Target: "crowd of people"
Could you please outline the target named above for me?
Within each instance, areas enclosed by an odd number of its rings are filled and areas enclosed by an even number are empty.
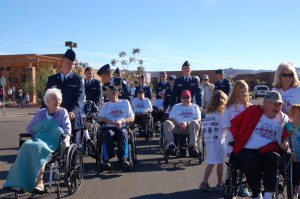
[[[89,145],[96,147],[94,142],[89,138],[84,120],[85,116],[83,109],[85,101],[91,101],[95,103],[99,116],[99,122],[104,123],[105,145],[105,152],[103,156],[104,168],[111,168],[110,159],[115,157],[114,143],[115,137],[118,143],[117,157],[122,168],[129,168],[127,147],[128,143],[127,127],[131,123],[139,124],[142,134],[149,117],[154,117],[154,123],[162,122],[165,141],[164,149],[168,155],[175,154],[174,134],[184,134],[189,136],[188,153],[191,157],[199,157],[199,153],[197,146],[197,137],[202,127],[207,154],[205,158],[207,165],[199,188],[204,191],[210,191],[209,177],[215,164],[218,182],[215,189],[220,191],[224,190],[223,167],[226,156],[235,155],[239,162],[245,178],[254,198],[272,198],[275,187],[276,177],[281,154],[291,148],[295,156],[294,161],[300,161],[299,133],[300,121],[300,82],[294,65],[290,63],[283,63],[278,66],[274,80],[274,88],[266,94],[262,105],[252,105],[249,101],[249,87],[244,80],[239,80],[234,83],[225,78],[224,70],[219,69],[215,71],[217,80],[214,84],[210,83],[208,75],[203,75],[202,80],[191,75],[192,67],[188,60],[183,63],[181,68],[182,76],[169,75],[165,72],[160,73],[160,80],[155,89],[155,98],[150,86],[145,83],[145,77],[142,73],[138,80],[134,81],[131,88],[127,79],[123,78],[118,67],[113,74],[109,64],[103,65],[96,74],[101,77],[101,81],[94,78],[93,69],[89,67],[85,68],[84,78],[73,72],[76,56],[75,51],[68,49],[62,59],[61,71],[49,77],[47,83],[42,108],[36,115],[28,127],[28,133],[39,136],[39,126],[55,121],[60,128],[60,133],[72,134],[72,142],[81,147],[82,128]],[[18,172],[20,159],[24,159],[19,152],[18,157],[9,173],[4,187],[15,189],[23,189],[30,192],[43,189],[42,175],[48,156],[43,157],[41,163],[34,172],[35,179],[27,183],[25,179],[18,181],[14,180],[14,176]],[[239,191],[241,196],[250,196],[246,186],[242,186]],[[45,139],[33,144],[47,148],[49,140]],[[300,174],[299,163],[294,165],[296,173]],[[264,196],[262,196],[261,185],[263,171]],[[295,190],[299,184],[299,176],[294,182]],[[27,143],[19,151],[26,150]],[[234,141],[234,146],[228,145]],[[39,150],[31,153],[41,153]]]

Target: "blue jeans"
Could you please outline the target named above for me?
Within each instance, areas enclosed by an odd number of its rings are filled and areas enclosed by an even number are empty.
[[[127,131],[128,131],[126,127],[123,127],[123,128],[119,130],[115,127],[107,127],[104,129],[105,137],[105,147],[106,145],[104,152],[104,159],[108,158],[109,159],[113,158],[115,156],[114,145],[114,140],[117,140],[118,144],[118,149],[117,154],[118,158],[124,158],[122,157],[128,158],[128,135]],[[105,152],[106,150],[106,154]]]

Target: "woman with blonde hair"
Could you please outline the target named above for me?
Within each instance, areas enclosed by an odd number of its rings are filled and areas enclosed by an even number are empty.
[[[275,77],[273,86],[274,86],[272,90],[278,91],[281,95],[284,102],[282,109],[283,112],[287,114],[290,112],[290,109],[293,104],[299,104],[300,102],[300,84],[296,70],[295,66],[291,63],[289,62],[285,62],[287,63],[280,63],[278,67],[275,74]]]

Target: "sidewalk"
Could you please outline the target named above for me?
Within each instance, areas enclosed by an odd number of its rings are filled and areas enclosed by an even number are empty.
[[[0,105],[0,116],[10,116],[25,115],[33,115],[40,109],[38,105],[36,104],[32,104],[29,109],[27,108],[19,109],[17,105],[18,104],[12,103],[5,105],[5,115],[4,115],[4,111],[3,104]]]

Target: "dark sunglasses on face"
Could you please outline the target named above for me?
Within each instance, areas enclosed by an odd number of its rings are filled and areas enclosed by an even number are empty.
[[[189,99],[191,97],[182,97],[182,99]]]
[[[294,77],[293,73],[288,74],[286,73],[281,73],[281,77],[286,78],[286,77],[293,78]]]

